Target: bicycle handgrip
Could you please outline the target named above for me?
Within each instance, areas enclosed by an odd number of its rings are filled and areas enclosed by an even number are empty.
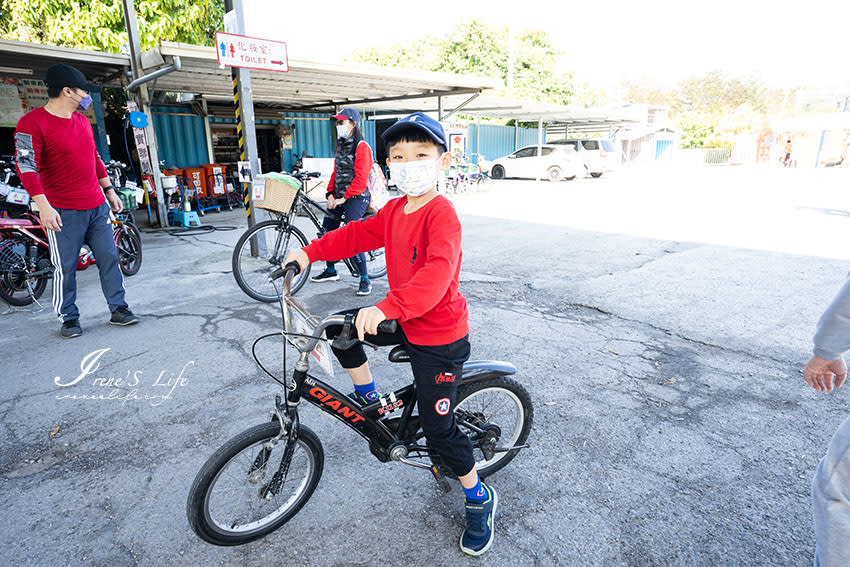
[[[398,325],[397,320],[392,319],[390,320],[385,320],[378,324],[377,331],[382,333],[393,334],[397,331]]]
[[[271,281],[276,280],[285,275],[288,270],[292,270],[294,273],[294,275],[298,275],[301,271],[298,263],[293,261],[278,269],[273,272],[270,276]]]

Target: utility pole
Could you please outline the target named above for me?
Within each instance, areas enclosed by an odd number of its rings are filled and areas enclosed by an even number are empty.
[[[152,175],[157,202],[157,216],[160,228],[167,228],[168,224],[166,205],[159,170],[159,163],[158,148],[150,106],[150,100],[147,85],[143,84],[139,86],[137,94],[129,93],[136,99],[140,109],[147,114],[148,124],[145,128],[145,132],[148,143],[152,170]],[[141,63],[141,49],[138,28],[133,0],[122,0],[124,11],[125,25],[128,35],[132,76],[134,81],[144,74]],[[143,190],[147,191],[142,178],[138,181]]]
[[[252,178],[260,174],[257,147],[253,100],[250,72],[246,67],[231,68],[234,92],[234,99],[238,141],[241,161],[249,161],[252,174]],[[225,0],[225,9],[226,13],[234,12],[235,30],[224,30],[241,35],[246,35],[243,0]],[[255,226],[257,220],[252,195],[252,188],[249,184],[245,191],[245,202],[247,218],[249,227]],[[252,253],[256,253],[253,238],[251,243]]]

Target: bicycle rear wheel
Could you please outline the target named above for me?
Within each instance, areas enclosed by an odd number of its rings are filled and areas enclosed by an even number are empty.
[[[277,220],[269,220],[260,223],[249,229],[240,237],[233,252],[232,263],[234,278],[241,289],[252,298],[265,302],[274,302],[279,300],[279,293],[268,279],[272,272],[281,266],[289,250],[306,246],[308,241],[304,234],[297,228]],[[291,293],[294,295],[309,280],[310,266],[303,270],[292,281]],[[255,241],[256,249],[252,251],[251,240]]]
[[[505,466],[515,457],[519,450],[493,452],[494,448],[505,448],[524,444],[529,436],[533,419],[533,408],[530,396],[523,386],[513,379],[503,376],[497,376],[474,382],[460,385],[458,389],[455,415],[460,428],[469,436],[472,443],[477,472],[482,478],[491,475]],[[452,477],[458,476],[444,464],[438,455],[433,455],[430,460],[440,466],[444,473]],[[482,431],[477,431],[470,426]]]
[[[323,470],[323,448],[317,436],[309,428],[301,426],[285,480],[276,495],[266,494],[269,483],[280,466],[287,440],[278,440],[280,425],[277,420],[252,427],[227,442],[208,459],[195,478],[187,498],[187,516],[190,525],[197,535],[209,543],[225,546],[241,545],[263,537],[276,530],[293,517],[307,502],[316,488]]]

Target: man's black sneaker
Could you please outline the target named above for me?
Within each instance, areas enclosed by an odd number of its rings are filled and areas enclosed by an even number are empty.
[[[113,312],[109,323],[113,325],[119,325],[124,326],[137,323],[139,320],[127,307],[119,307]]]
[[[370,280],[363,278],[361,278],[358,290],[355,295],[361,296],[370,295],[372,288]]]
[[[322,273],[318,275],[311,278],[311,282],[322,282],[335,281],[339,280],[339,276],[337,272],[331,272],[325,269]]]
[[[71,338],[79,336],[83,333],[78,319],[74,319],[63,322],[60,331],[60,335],[64,338]]]
[[[460,538],[460,548],[464,553],[475,556],[483,555],[491,546],[494,536],[494,525],[495,515],[498,499],[496,492],[489,486],[482,482],[482,486],[488,494],[488,498],[483,502],[474,501],[466,499],[465,503],[466,515],[466,529]]]
[[[381,398],[383,394],[377,393],[373,400],[369,400],[365,397],[355,390],[355,391],[349,394],[348,393],[348,397],[360,405],[365,406]]]

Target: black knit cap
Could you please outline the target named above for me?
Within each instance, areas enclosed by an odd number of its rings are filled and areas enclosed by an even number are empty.
[[[89,82],[83,74],[77,68],[64,64],[57,64],[48,68],[44,80],[48,87],[54,87],[61,88],[65,87],[78,88],[90,92],[101,92],[101,87]]]

